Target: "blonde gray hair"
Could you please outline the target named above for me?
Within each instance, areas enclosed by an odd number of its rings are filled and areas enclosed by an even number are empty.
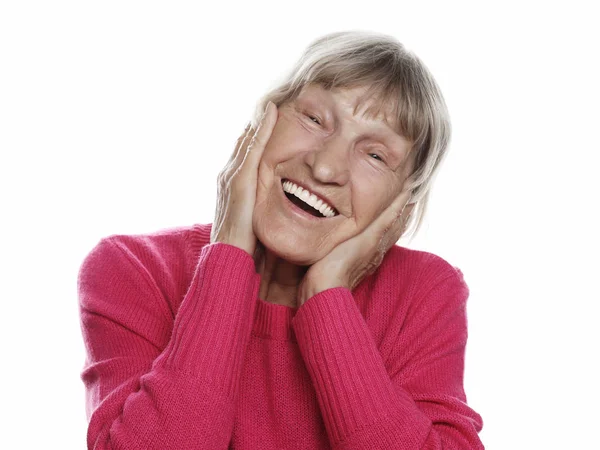
[[[421,227],[426,211],[432,183],[447,152],[451,133],[449,114],[442,94],[434,78],[421,60],[393,37],[376,33],[352,31],[334,33],[322,37],[310,44],[289,74],[261,98],[257,106],[253,123],[256,125],[269,100],[278,106],[294,100],[306,85],[317,84],[327,89],[364,86],[368,88],[367,97],[379,99],[379,105],[389,104],[393,109],[399,132],[412,143],[411,153],[413,157],[414,167],[409,188],[412,192],[410,203],[414,203],[413,211],[404,231],[411,239]]]

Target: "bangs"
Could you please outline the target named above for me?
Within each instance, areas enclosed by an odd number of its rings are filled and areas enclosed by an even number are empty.
[[[306,85],[317,84],[327,89],[365,87],[357,107],[366,114],[377,118],[382,117],[387,124],[412,144],[413,170],[410,176],[411,203],[417,204],[411,218],[407,233],[412,236],[420,227],[428,204],[429,192],[438,169],[447,152],[451,133],[450,117],[442,94],[433,76],[419,58],[394,38],[380,34],[356,31],[329,33],[310,44],[290,72],[269,91],[258,103],[252,125],[257,126],[269,100],[278,106],[296,99]]]
[[[422,74],[416,74],[411,60],[397,58],[397,55],[383,54],[376,58],[347,59],[342,55],[335,61],[324,64],[317,64],[305,71],[299,71],[298,76],[292,82],[296,98],[303,87],[312,84],[318,84],[329,90],[360,87],[366,88],[357,108],[365,106],[365,113],[372,117],[382,116],[387,124],[396,132],[411,142],[414,148],[423,148],[432,125],[424,90],[420,85],[418,77]]]

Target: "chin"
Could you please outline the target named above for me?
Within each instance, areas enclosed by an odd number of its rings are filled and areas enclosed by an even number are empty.
[[[310,266],[323,258],[328,250],[323,248],[315,248],[314,244],[308,244],[298,236],[291,233],[280,230],[266,229],[259,226],[255,228],[255,233],[259,241],[264,245],[265,249],[288,262],[300,266]]]

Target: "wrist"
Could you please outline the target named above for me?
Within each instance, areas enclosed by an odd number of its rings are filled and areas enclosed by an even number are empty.
[[[298,292],[298,306],[300,306],[306,302],[310,298],[328,289],[339,287],[347,287],[345,283],[341,280],[334,278],[323,278],[325,279],[313,280],[306,280],[302,283]]]
[[[252,239],[234,231],[229,233],[217,233],[211,237],[211,243],[220,243],[233,246],[238,248],[253,256],[255,251],[255,242],[252,242]]]

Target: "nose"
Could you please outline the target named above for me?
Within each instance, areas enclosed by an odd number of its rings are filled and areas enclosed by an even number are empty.
[[[336,137],[332,136],[318,148],[305,154],[305,163],[312,169],[313,178],[322,183],[343,185],[347,183],[349,179],[349,151],[350,143],[345,141],[341,136]]]

